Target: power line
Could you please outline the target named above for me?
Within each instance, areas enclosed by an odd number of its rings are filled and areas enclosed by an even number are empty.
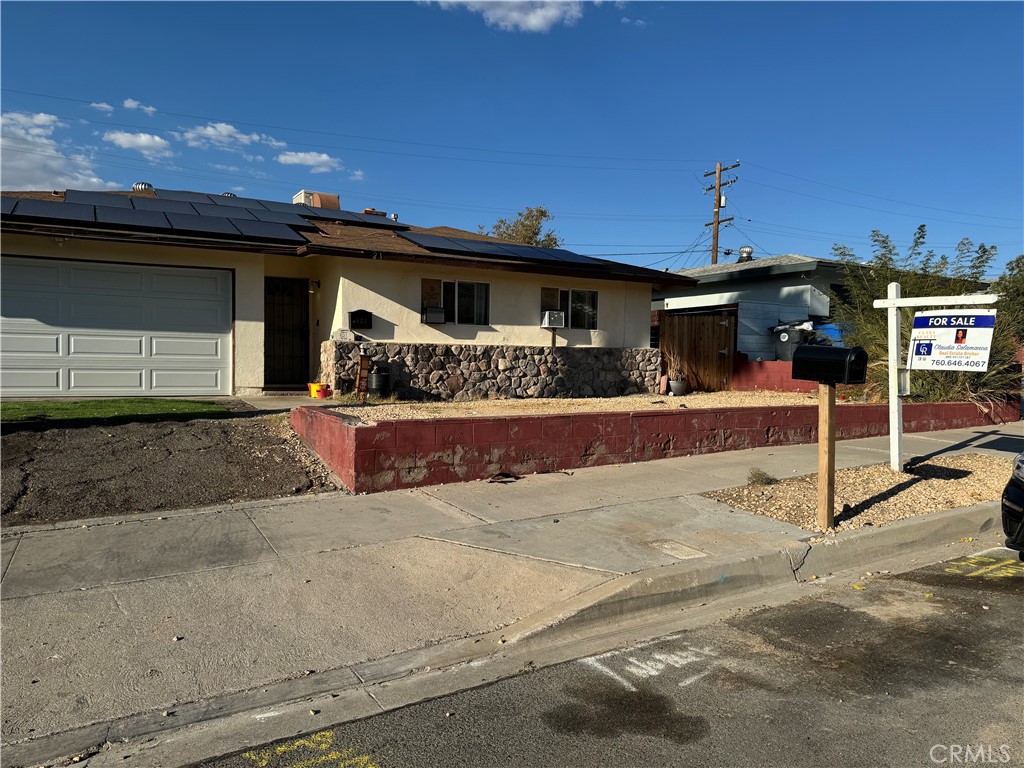
[[[954,221],[933,217],[891,211],[822,197],[815,195],[778,187],[747,179],[748,183],[767,188],[788,193],[842,205],[920,220],[922,219],[942,222],[946,224],[956,224],[971,227],[986,226],[984,227],[1017,230],[1021,227],[1013,227],[1004,225],[984,224]]]
[[[321,135],[398,144],[465,151],[488,152],[492,153],[568,159],[603,160],[630,162],[665,162],[686,163],[695,161],[667,158],[645,158],[605,156],[592,156],[565,154],[532,152],[441,144],[358,135],[289,126],[281,126],[220,117],[215,117],[158,110],[156,114],[200,120],[220,122],[230,122],[234,124],[274,130]],[[46,94],[2,87],[3,91],[25,95],[89,105],[99,101]],[[348,151],[374,151],[372,150],[353,150]],[[635,170],[656,170],[654,169],[631,169]],[[149,126],[129,126],[144,128]]]
[[[268,187],[292,190],[303,187],[303,182],[286,180],[267,175],[258,177],[226,172],[215,174],[190,166],[174,165],[155,160],[137,159],[118,154],[75,147],[78,151],[86,151],[90,154],[113,158],[122,162],[104,161],[106,165],[142,171],[156,167],[166,173],[177,176],[230,183],[244,182]],[[686,217],[666,215],[630,214],[603,212],[576,212],[552,211],[564,219],[609,221],[613,220],[642,223],[676,223],[688,220],[700,220],[699,216]],[[366,194],[374,199],[451,210],[507,214],[511,208],[476,206],[386,195],[386,196]],[[65,154],[49,151],[40,151],[38,143],[4,136],[3,143],[8,151],[54,158],[69,159]],[[10,146],[11,142],[27,145],[26,147]],[[342,192],[351,194],[355,191],[342,188]]]
[[[843,187],[828,183],[815,180],[770,168],[757,163],[749,162],[751,166],[789,177],[850,193],[894,203],[954,214],[1011,221],[1018,221],[1014,218],[974,213],[936,207],[889,198]]]

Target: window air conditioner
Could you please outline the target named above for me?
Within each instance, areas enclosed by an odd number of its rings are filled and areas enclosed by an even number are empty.
[[[426,307],[421,314],[421,322],[427,324],[445,324],[445,312],[443,307]]]
[[[541,327],[546,328],[565,328],[565,313],[562,311],[546,311],[542,313]]]

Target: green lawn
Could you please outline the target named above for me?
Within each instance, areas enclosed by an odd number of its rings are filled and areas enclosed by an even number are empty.
[[[215,416],[227,413],[227,409],[215,403],[202,401],[144,398],[120,398],[116,399],[0,402],[0,422],[7,423],[51,421],[105,420],[110,419],[121,421],[154,420],[166,417],[179,417],[185,415]]]

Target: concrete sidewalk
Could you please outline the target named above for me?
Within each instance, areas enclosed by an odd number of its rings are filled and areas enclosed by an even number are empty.
[[[826,552],[810,549],[808,531],[731,509],[699,495],[711,490],[745,484],[752,465],[783,478],[815,470],[816,445],[769,448],[532,476],[510,484],[478,482],[353,497],[342,493],[7,530],[2,535],[3,741],[16,754],[55,757],[119,733],[134,735],[168,726],[161,713],[192,708],[195,719],[267,704],[287,685],[290,693],[354,689],[429,666],[487,656],[505,643],[546,629],[614,618],[635,610],[654,610],[702,583],[748,588],[788,579],[808,560],[823,570],[841,563],[844,550],[853,564],[919,537],[922,528],[892,526],[855,533]],[[905,457],[979,451],[1010,456],[1024,449],[1021,423],[993,427],[904,436]],[[838,468],[888,461],[887,437],[840,442],[836,459]],[[992,526],[997,504],[966,516],[934,517],[933,536],[971,535]]]

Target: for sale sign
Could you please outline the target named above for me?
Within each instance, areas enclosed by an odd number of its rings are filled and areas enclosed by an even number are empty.
[[[987,370],[996,316],[996,309],[926,310],[915,314],[907,365],[911,370],[958,370],[982,372]]]

